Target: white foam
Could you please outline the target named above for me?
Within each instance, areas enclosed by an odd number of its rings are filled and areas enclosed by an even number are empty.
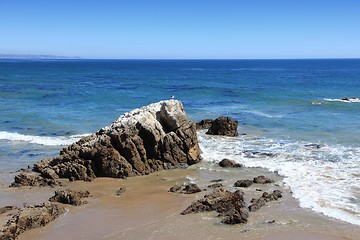
[[[200,146],[203,152],[204,161],[217,162],[225,157],[230,158],[249,167],[262,167],[277,172],[284,177],[284,182],[286,186],[291,188],[294,197],[298,199],[302,208],[308,208],[325,215],[345,221],[353,224],[360,225],[360,173],[359,175],[360,164],[358,160],[360,157],[360,149],[352,147],[347,147],[339,145],[331,145],[321,144],[322,147],[318,148],[305,147],[308,143],[304,142],[276,140],[251,136],[241,136],[237,138],[222,137],[205,135],[204,132],[199,132],[199,138]],[[276,155],[256,154],[250,157],[248,153],[249,150],[254,152],[267,153],[272,153]]]
[[[358,98],[348,98],[338,99],[324,98],[325,101],[334,102],[339,102],[354,103],[360,103],[360,99]]]
[[[57,146],[68,145],[73,143],[77,141],[82,137],[89,135],[87,134],[80,135],[62,136],[51,137],[49,136],[40,136],[26,135],[14,132],[15,133],[12,133],[4,131],[0,131],[0,140],[15,141],[26,142],[30,143],[35,144],[50,146]]]

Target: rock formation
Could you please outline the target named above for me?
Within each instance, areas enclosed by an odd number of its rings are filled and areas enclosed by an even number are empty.
[[[64,208],[54,204],[45,203],[47,204],[42,204],[33,206],[29,206],[24,208],[20,210],[15,214],[12,217],[4,226],[0,234],[0,239],[8,240],[12,240],[17,239],[18,235],[30,229],[36,228],[42,226],[44,226],[58,217],[65,212]]]
[[[243,167],[243,165],[239,163],[234,162],[236,161],[231,160],[224,158],[226,159],[224,159],[219,162],[219,166],[225,168],[236,168]]]
[[[59,178],[67,178],[71,180],[82,180],[89,181],[98,177],[104,177],[123,178],[140,175],[148,174],[155,171],[189,165],[195,164],[201,160],[199,147],[196,132],[196,124],[187,119],[182,103],[176,100],[168,100],[151,104],[124,114],[111,125],[103,128],[94,134],[83,138],[60,151],[60,155],[54,158],[47,158],[35,164],[33,170],[40,173],[40,178],[35,181],[19,181],[15,178],[16,184],[13,186],[26,185],[41,185],[37,182],[45,182]]]
[[[86,191],[75,191],[67,189],[65,190],[59,190],[55,191],[55,195],[48,200],[51,202],[57,202],[65,204],[69,204],[71,205],[78,206],[86,203],[86,201],[81,200],[90,196],[90,192]]]
[[[223,188],[215,188],[212,193],[197,201],[192,204],[185,210],[181,214],[183,215],[191,213],[195,213],[207,211],[217,211],[220,215],[225,217],[222,222],[228,224],[246,223],[248,216],[248,212],[245,208],[245,203],[243,195],[243,192],[239,191],[232,192],[228,191]]]
[[[188,194],[192,194],[196,193],[201,192],[201,190],[198,186],[198,185],[193,183],[189,183],[181,186],[176,185],[170,188],[169,191],[170,192],[179,193]]]
[[[234,120],[230,120],[232,119],[229,117],[219,117],[213,121],[212,122],[210,127],[206,133],[206,134],[215,135],[221,135],[235,137],[233,136],[238,136],[238,130],[237,132],[238,125],[238,121]]]

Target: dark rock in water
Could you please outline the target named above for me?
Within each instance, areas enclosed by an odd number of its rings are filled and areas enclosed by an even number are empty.
[[[10,186],[10,187],[29,186],[54,186],[59,184],[53,179],[49,178],[44,178],[35,173],[21,172],[21,173],[15,176],[14,181]]]
[[[245,208],[245,204],[243,194],[243,192],[239,191],[231,192],[226,190],[222,188],[215,188],[212,194],[206,195],[201,199],[197,201],[192,204],[185,210],[181,214],[183,215],[191,213],[195,213],[207,211],[214,211],[218,212],[221,216],[225,216],[223,222],[227,224],[243,223],[247,222],[248,214]]]
[[[178,186],[176,185],[170,188],[169,192],[174,192],[186,194],[193,194],[199,192],[201,192],[201,190],[196,184],[192,183],[181,186]]]
[[[201,160],[200,151],[197,139],[196,129],[196,125],[186,117],[182,103],[176,100],[168,100],[152,104],[132,111],[124,114],[110,126],[105,127],[94,134],[83,138],[77,142],[63,149],[58,157],[45,159],[35,164],[33,170],[40,173],[43,179],[49,179],[51,184],[58,178],[67,178],[71,180],[82,180],[89,181],[98,177],[103,177],[124,178],[133,176],[149,174],[156,171],[178,167],[183,167],[197,163]],[[15,180],[14,186],[20,186],[23,182]]]
[[[234,187],[243,187],[245,188],[250,186],[254,183],[250,180],[238,180],[238,181],[234,183]]]
[[[231,160],[224,158],[226,159],[221,160],[219,163],[220,166],[226,168],[235,167],[233,168],[238,167],[243,167],[243,165],[235,162],[236,161]]]
[[[214,183],[218,182],[222,182],[224,180],[222,179],[214,179],[209,182],[216,182]]]
[[[64,204],[68,204],[76,206],[78,206],[86,203],[86,201],[81,200],[90,196],[90,192],[86,191],[75,191],[67,189],[68,190],[59,190],[55,191],[55,195],[49,199],[49,201],[54,202],[59,202]]]
[[[321,145],[319,144],[306,144],[308,145],[303,145],[306,147],[316,149],[320,149],[321,147]]]
[[[30,229],[39,227],[44,226],[50,222],[57,218],[62,214],[65,213],[65,209],[63,207],[53,204],[46,203],[48,204],[43,204],[32,206],[27,207],[20,210],[15,214],[12,217],[4,226],[0,234],[0,239],[12,240],[17,239],[18,235]]]
[[[207,132],[206,133],[206,134],[215,135],[221,135],[235,137],[233,136],[238,136],[238,130],[237,132],[238,125],[238,121],[234,120],[230,120],[232,119],[229,117],[219,117],[213,121],[211,126]]]
[[[214,120],[210,119],[206,119],[202,120],[200,122],[196,123],[196,128],[199,129],[209,129],[211,126]]]
[[[245,154],[245,157],[250,158],[268,157],[275,157],[278,155],[275,153],[270,153],[255,151],[246,150],[242,152]]]
[[[263,195],[258,199],[252,199],[252,201],[251,201],[253,204],[249,206],[249,211],[253,211],[252,212],[256,211],[266,204],[266,202],[277,200],[282,197],[281,191],[277,190],[274,190],[273,193],[269,194],[270,193],[264,192]]]
[[[262,175],[259,176],[254,178],[253,181],[254,183],[263,184],[269,183],[273,183],[274,181]]]
[[[222,183],[215,183],[207,186],[210,188],[216,188],[223,187]]]

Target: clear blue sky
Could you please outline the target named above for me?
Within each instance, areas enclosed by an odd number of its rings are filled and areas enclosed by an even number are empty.
[[[10,0],[0,0],[0,53],[25,54],[46,54],[68,56],[78,56],[86,58],[251,58],[360,58],[360,0],[159,0]]]

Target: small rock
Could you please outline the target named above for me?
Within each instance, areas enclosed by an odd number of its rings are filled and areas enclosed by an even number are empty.
[[[273,193],[269,194],[270,193],[264,192],[263,195],[258,199],[252,199],[251,201],[252,205],[249,206],[249,210],[253,212],[256,211],[266,204],[266,202],[277,200],[282,197],[281,191],[277,190],[274,190]]]
[[[253,181],[254,183],[263,184],[269,183],[273,183],[274,181],[262,175],[259,176],[254,178]]]
[[[196,128],[199,129],[209,129],[211,126],[214,120],[210,119],[206,119],[202,120],[200,122],[196,123]]]
[[[243,187],[245,188],[250,186],[254,183],[250,180],[238,180],[238,181],[234,183],[234,187]]]
[[[209,182],[222,182],[224,180],[222,179],[214,179]]]
[[[222,183],[215,183],[208,186],[210,188],[218,188],[223,186]]]
[[[125,192],[126,190],[126,188],[125,187],[121,187],[119,188],[115,191],[115,192],[117,196],[119,196]]]
[[[0,210],[0,214],[2,214],[15,209],[19,209],[17,207],[13,206],[4,206],[6,207],[1,207]]]
[[[182,186],[178,186],[176,185],[172,187],[171,187],[169,191],[172,192],[187,194],[193,194],[199,192],[201,192],[201,190],[197,185],[193,183],[190,183]]]
[[[243,165],[235,162],[236,161],[231,160],[224,158],[226,159],[221,160],[219,163],[220,167],[227,168],[233,167],[235,168],[239,167],[243,167]]]

